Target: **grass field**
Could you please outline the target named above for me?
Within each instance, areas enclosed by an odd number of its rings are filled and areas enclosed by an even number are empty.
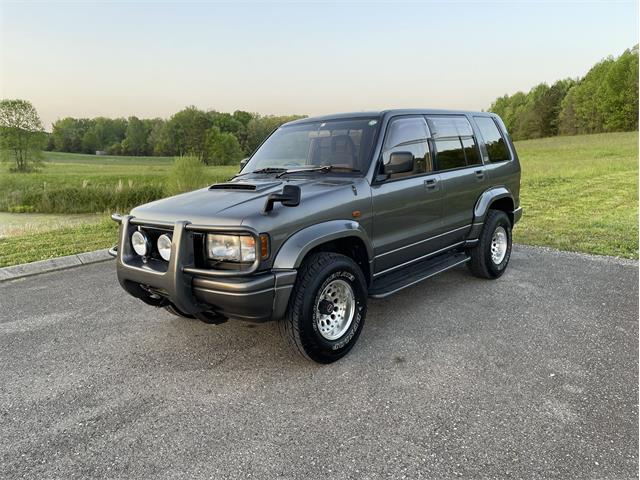
[[[62,227],[79,225],[98,222],[106,216],[103,214],[50,214],[28,213],[14,213],[0,212],[0,238],[5,237],[13,237],[23,235],[30,233],[39,233],[58,229]]]
[[[84,154],[57,152],[51,152],[47,151],[43,153],[43,159],[46,163],[51,162],[65,164],[89,164],[112,165],[150,165],[154,166],[163,165],[170,165],[173,161],[173,157],[135,156],[99,156],[88,154]]]
[[[116,209],[123,210],[165,196],[165,187],[167,175],[171,167],[172,160],[167,157],[150,157],[113,157],[75,154],[61,154],[57,152],[45,152],[45,157],[49,159],[37,172],[24,174],[9,173],[9,164],[0,164],[0,211],[24,213],[99,213]],[[239,169],[234,166],[207,167],[205,175],[202,179],[202,186],[229,178]]]
[[[514,231],[514,241],[521,243],[554,247],[565,250],[638,259],[638,132],[629,132],[543,139],[517,142],[516,146],[522,165],[521,202],[525,215]],[[83,188],[98,187],[86,193],[148,188],[150,193],[161,192],[172,161],[167,158],[98,157],[91,155],[63,154],[46,152],[48,162],[38,174],[8,174],[7,165],[0,167],[0,211],[8,211],[10,202],[23,192],[69,188],[73,191]],[[54,217],[50,217],[46,228],[0,239],[0,266],[4,266],[108,247],[115,243],[116,225],[107,219],[108,208],[101,216],[92,216],[91,223],[79,226],[65,224],[56,229]],[[236,171],[236,167],[208,167],[203,185],[228,178]],[[107,196],[105,201],[114,201],[114,197]]]
[[[564,250],[632,258],[638,258],[638,132],[627,132],[567,137],[557,137],[517,142],[516,146],[522,165],[521,204],[524,208],[524,218],[514,231],[515,242],[553,247]]]

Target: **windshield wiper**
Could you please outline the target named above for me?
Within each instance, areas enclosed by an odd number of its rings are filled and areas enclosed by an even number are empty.
[[[294,169],[286,170],[281,172],[276,175],[276,178],[279,178],[285,175],[290,174],[310,172],[321,172],[326,173],[330,171],[340,171],[355,172],[359,172],[360,170],[352,168],[333,165],[326,165],[324,166],[310,167],[306,168]]]
[[[285,168],[277,167],[268,167],[264,168],[261,168],[253,171],[241,173],[234,175],[231,179],[250,174],[263,174],[278,173],[282,173],[286,171],[286,169]]]

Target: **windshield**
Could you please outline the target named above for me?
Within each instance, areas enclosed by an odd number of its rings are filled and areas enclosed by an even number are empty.
[[[334,120],[298,124],[280,127],[260,146],[244,169],[243,173],[266,169],[300,169],[332,166],[336,171],[343,169],[363,172],[368,166],[378,121],[371,118],[364,119]]]

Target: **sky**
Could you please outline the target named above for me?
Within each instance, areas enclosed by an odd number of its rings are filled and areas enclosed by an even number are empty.
[[[54,120],[65,117],[166,117],[191,104],[205,110],[232,111],[239,109],[262,114],[315,114],[410,107],[463,109],[474,110],[487,109],[496,97],[530,89],[535,84],[584,75],[593,64],[609,55],[618,55],[638,42],[638,6],[636,1],[517,1],[491,2],[430,1],[407,3],[358,2],[270,3],[169,2],[159,1],[122,2],[11,2],[0,0],[0,97],[29,99],[39,112],[47,131]]]

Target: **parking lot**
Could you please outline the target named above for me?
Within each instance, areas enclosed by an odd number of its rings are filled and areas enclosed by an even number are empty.
[[[463,267],[424,282],[387,299],[372,301],[362,336],[350,355],[331,366],[316,365],[290,354],[273,323],[257,325],[231,321],[219,326],[177,318],[128,297],[117,283],[113,261],[0,283],[0,398],[1,420],[0,451],[2,478],[415,478],[636,478],[638,471],[638,262],[516,246],[508,272],[495,282],[472,278]]]

